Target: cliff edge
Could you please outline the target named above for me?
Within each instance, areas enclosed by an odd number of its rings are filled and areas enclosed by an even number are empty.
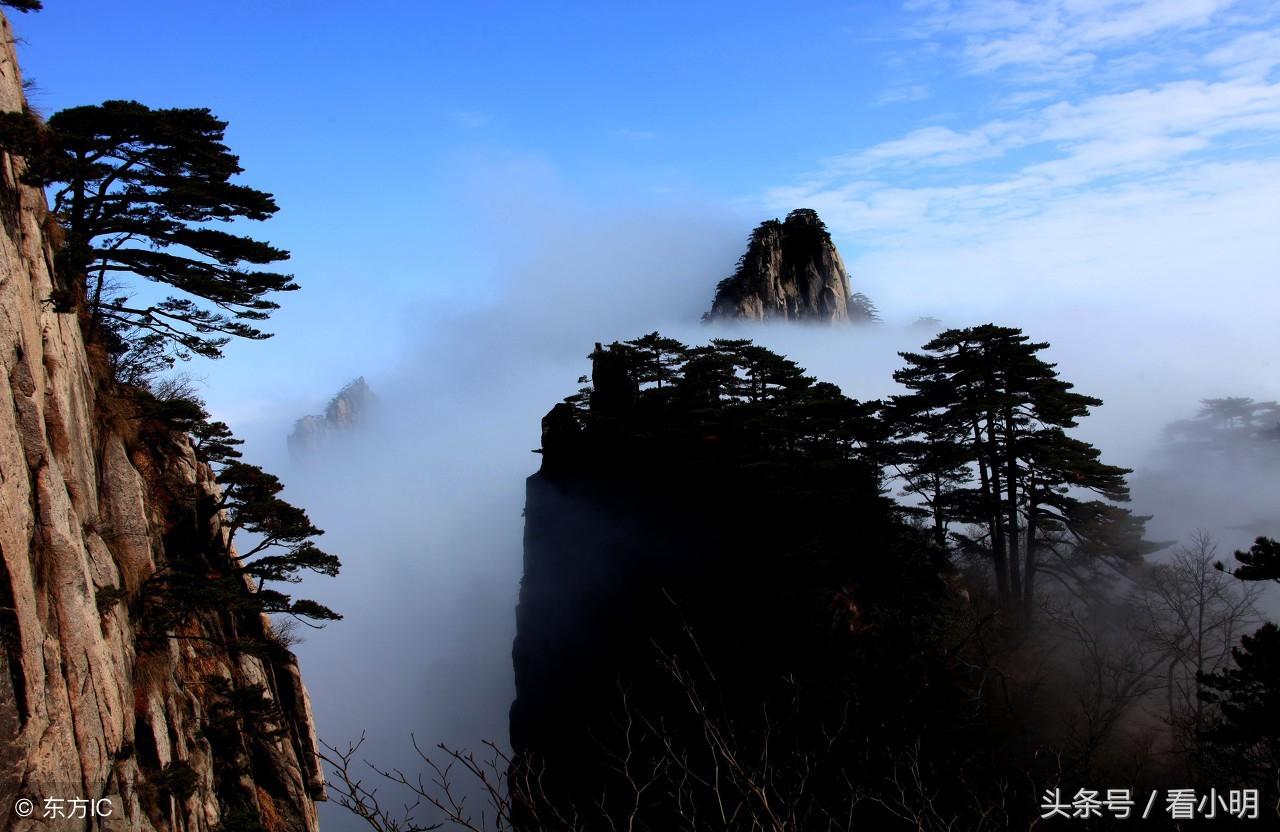
[[[39,190],[21,184],[22,160],[0,152],[0,647],[0,795],[5,829],[254,830],[309,832],[318,828],[314,802],[325,796],[309,702],[296,661],[265,620],[209,611],[168,630],[155,628],[146,594],[150,580],[180,558],[200,557],[202,549],[227,539],[214,475],[198,458],[187,436],[139,415],[129,391],[104,380],[85,344],[77,315],[53,312],[53,250],[58,233]],[[0,17],[0,107],[9,112],[25,106],[9,22]],[[44,799],[110,800],[108,817],[62,820],[49,814]],[[32,816],[25,819],[10,811],[20,796],[35,800]],[[245,650],[250,642],[272,649]]]

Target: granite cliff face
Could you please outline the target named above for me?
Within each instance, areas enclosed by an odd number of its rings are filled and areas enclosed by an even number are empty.
[[[307,831],[318,829],[314,801],[325,797],[308,697],[293,655],[277,643],[265,618],[207,612],[160,634],[146,620],[148,580],[177,558],[198,557],[203,548],[223,543],[226,533],[213,474],[194,452],[188,437],[139,416],[128,389],[111,385],[83,340],[77,315],[52,311],[52,253],[57,234],[40,191],[20,184],[21,159],[0,153],[0,541],[0,798],[6,829],[234,830]],[[103,820],[46,821],[39,800],[47,798],[110,798],[111,816]],[[22,86],[8,22],[0,18],[4,43],[0,48],[0,109],[23,108]],[[9,812],[19,795],[37,799],[35,816],[23,821]],[[249,641],[278,647],[255,656],[241,647]]]
[[[296,457],[304,456],[333,435],[350,430],[364,423],[375,405],[376,399],[363,377],[359,377],[342,388],[327,406],[323,414],[305,416],[297,420],[288,438],[288,446],[291,454]]]
[[[720,282],[710,311],[704,316],[706,320],[728,320],[741,319],[759,321],[782,320],[828,323],[849,321],[852,295],[845,265],[820,218],[812,209],[798,209],[790,213],[784,221],[769,220],[756,227],[734,275]]]

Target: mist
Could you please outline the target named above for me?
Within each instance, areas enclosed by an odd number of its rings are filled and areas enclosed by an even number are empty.
[[[1170,492],[1160,484],[1193,478],[1194,472],[1172,470],[1156,455],[1165,423],[1193,415],[1201,398],[1222,395],[1278,396],[1261,363],[1239,360],[1267,349],[1267,334],[1230,327],[1229,314],[1207,314],[1202,327],[1187,327],[1176,309],[1147,305],[1139,312],[1121,304],[1023,305],[1017,295],[993,292],[985,315],[950,316],[922,290],[914,307],[901,301],[886,309],[884,324],[837,328],[789,325],[707,327],[700,322],[718,280],[731,272],[754,220],[699,210],[665,210],[603,218],[584,215],[538,216],[516,232],[523,249],[504,253],[490,301],[458,308],[429,303],[411,311],[414,347],[394,366],[370,367],[365,374],[380,404],[366,429],[336,438],[304,460],[288,460],[283,443],[294,418],[322,408],[348,378],[338,377],[308,400],[292,395],[260,418],[236,428],[249,439],[246,456],[282,475],[288,500],[306,508],[326,534],[319,543],[344,559],[339,578],[307,580],[298,592],[342,611],[346,619],[306,636],[297,649],[310,690],[322,739],[337,746],[367,735],[361,757],[387,767],[415,768],[410,733],[426,748],[440,742],[473,749],[488,738],[504,744],[513,689],[510,653],[522,561],[524,481],[539,465],[540,419],[551,406],[577,389],[594,343],[631,338],[655,330],[693,344],[714,337],[752,337],[859,399],[892,395],[899,351],[918,349],[934,331],[911,323],[920,315],[934,315],[947,327],[993,322],[1014,326],[1053,345],[1045,354],[1077,388],[1106,402],[1078,428],[1078,435],[1101,446],[1106,461],[1136,468],[1135,505],[1153,516],[1152,536],[1175,541],[1202,527],[1221,535],[1225,547],[1244,545],[1255,532],[1229,529],[1245,511],[1217,518],[1218,502],[1183,493],[1178,506],[1158,505]],[[1274,518],[1273,491],[1252,488],[1247,499]],[[854,289],[877,299],[877,287],[860,281],[858,259],[850,259]],[[325,821],[344,829],[352,823],[332,807]]]

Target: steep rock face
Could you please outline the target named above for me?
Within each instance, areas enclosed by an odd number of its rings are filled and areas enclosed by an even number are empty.
[[[844,322],[850,319],[850,302],[853,298],[845,265],[820,218],[811,209],[798,209],[790,213],[784,221],[768,220],[755,229],[735,274],[719,283],[707,320],[742,319],[758,321],[779,320],[823,322]]]
[[[349,430],[364,423],[375,405],[376,399],[363,377],[359,377],[342,388],[327,406],[323,414],[305,416],[297,420],[288,438],[288,446],[291,454],[297,457],[303,456],[325,441],[327,437]]]
[[[325,797],[308,697],[293,656],[283,648],[257,657],[239,649],[246,636],[267,644],[272,635],[266,619],[246,621],[215,614],[202,615],[166,637],[148,638],[141,612],[146,581],[187,548],[225,541],[221,514],[193,512],[192,504],[216,502],[217,484],[184,435],[140,426],[119,396],[100,392],[76,315],[53,312],[52,237],[56,232],[39,191],[19,184],[22,160],[0,153],[0,501],[0,805],[4,805],[6,829],[92,829],[92,821],[46,821],[39,810],[27,821],[8,814],[15,798],[110,798],[112,814],[103,827],[124,830],[207,830],[261,824],[269,830],[316,830],[315,800]],[[9,22],[4,21],[0,63],[0,108],[16,111],[24,104]],[[266,717],[253,721],[235,710],[251,699]]]
[[[627,813],[633,783],[617,767],[626,758],[637,773],[678,770],[666,748],[709,778],[708,722],[690,703],[714,701],[717,724],[731,724],[744,757],[755,754],[769,727],[760,714],[790,722],[767,742],[778,760],[788,759],[788,743],[806,743],[840,704],[855,698],[866,711],[848,715],[875,731],[884,697],[902,693],[894,684],[860,690],[843,675],[877,658],[859,639],[870,617],[905,580],[921,588],[918,598],[937,591],[936,572],[911,549],[914,544],[880,492],[877,469],[839,436],[841,421],[856,422],[860,406],[820,383],[804,393],[727,392],[738,377],[724,367],[725,353],[694,351],[677,374],[658,385],[642,351],[596,345],[590,394],[557,405],[542,419],[542,468],[526,481],[524,556],[513,657],[516,691],[510,719],[514,782],[536,780],[530,814],[598,810]],[[648,789],[638,828],[739,828],[686,823],[691,807],[713,813],[712,795],[686,793],[679,782],[663,781]]]

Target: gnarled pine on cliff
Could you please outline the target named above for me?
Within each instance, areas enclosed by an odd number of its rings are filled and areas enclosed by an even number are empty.
[[[0,800],[13,829],[35,828],[47,821],[7,815],[17,796],[111,799],[114,822],[132,830],[316,830],[315,801],[325,796],[309,702],[295,659],[259,610],[202,604],[179,617],[155,587],[177,571],[215,577],[235,568],[220,490],[207,460],[210,448],[227,446],[215,426],[201,425],[203,451],[141,391],[115,382],[102,347],[85,341],[86,309],[57,312],[60,285],[53,267],[63,234],[49,215],[42,191],[23,183],[25,160],[7,151],[0,155],[0,520]],[[0,110],[20,113],[25,105],[7,20],[0,71]],[[238,595],[251,597],[251,587],[239,578]]]

